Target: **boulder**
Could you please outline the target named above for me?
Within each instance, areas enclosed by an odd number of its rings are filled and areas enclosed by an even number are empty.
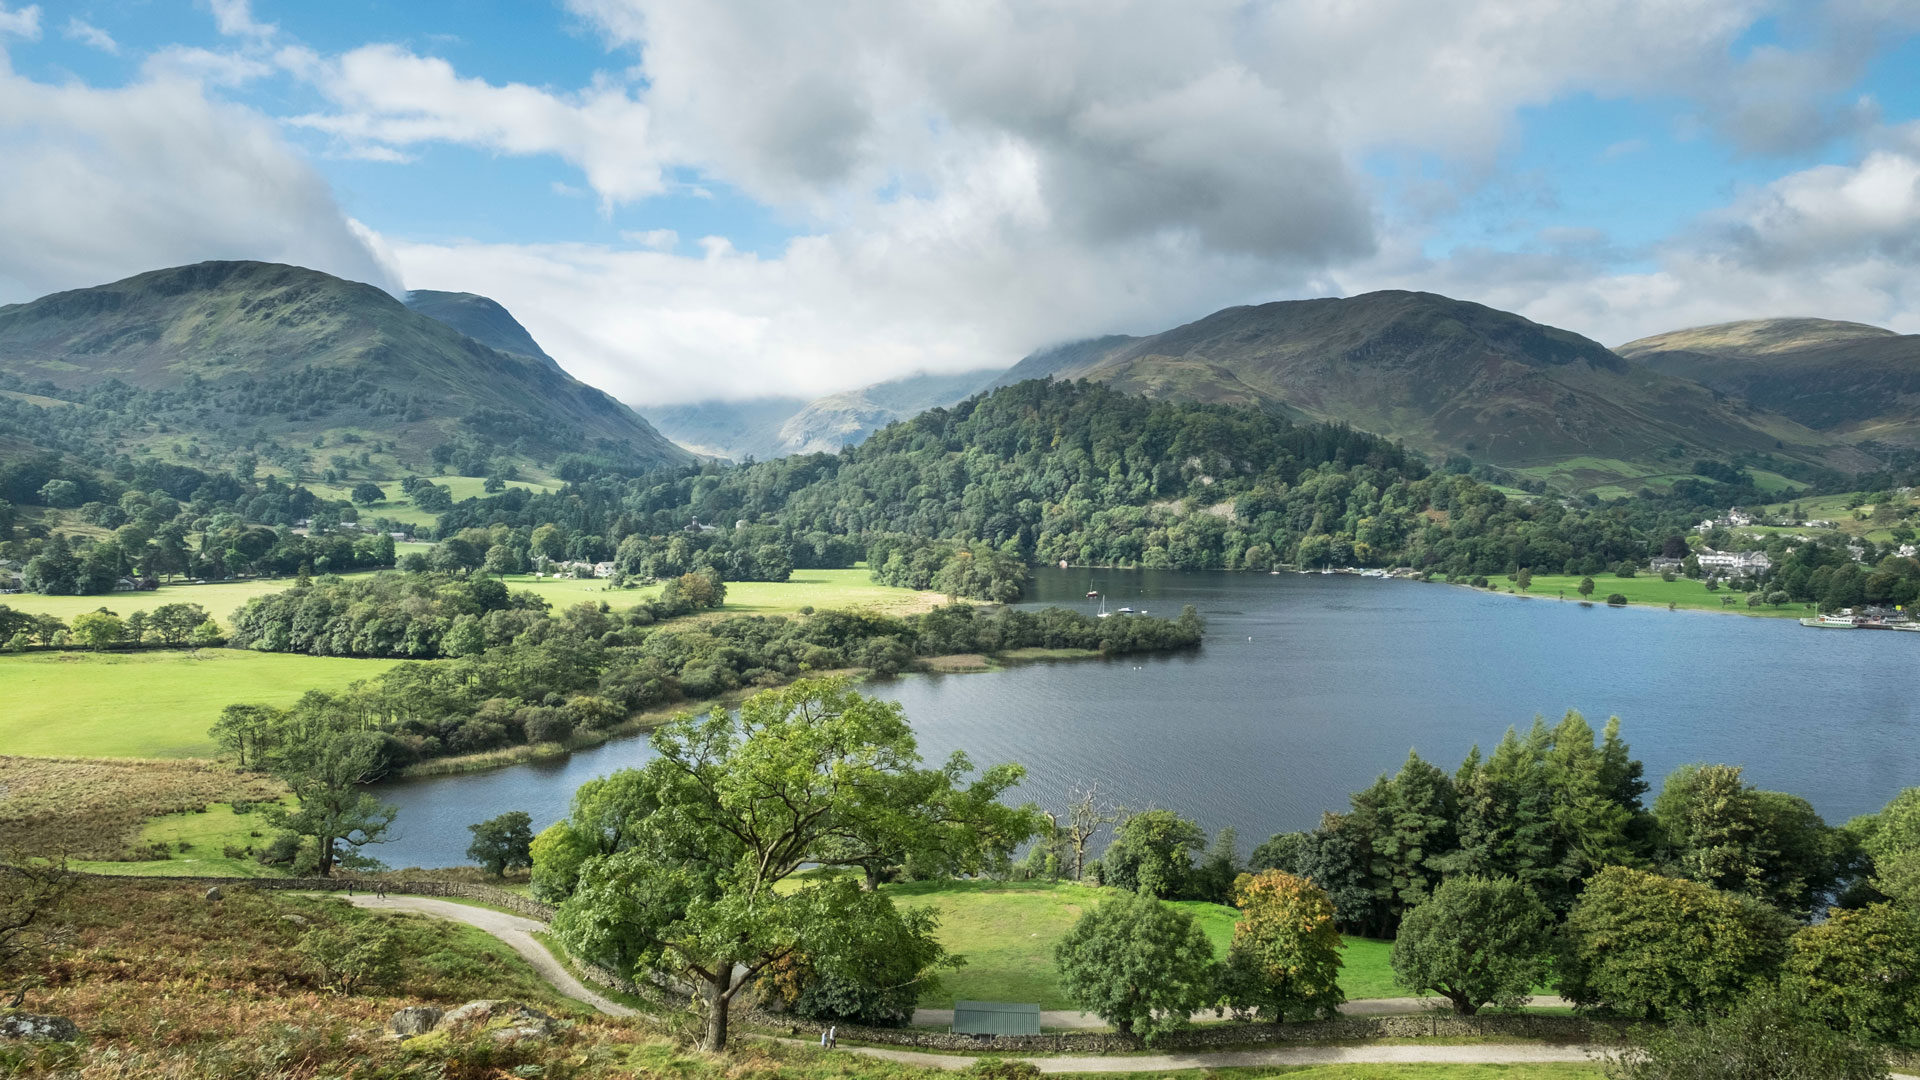
[[[205,899],[209,901],[219,901],[225,898],[222,889],[218,886],[213,886],[208,888],[205,894]]]
[[[281,916],[282,920],[293,924],[300,927],[308,926],[310,921],[303,916],[296,914],[285,914]]]
[[[547,1015],[517,1002],[501,1000],[479,1000],[464,1004],[444,1014],[435,1026],[435,1030],[456,1032],[483,1030],[496,1042],[508,1043],[549,1038],[554,1033],[554,1021]]]
[[[78,1037],[77,1027],[72,1021],[63,1017],[22,1013],[9,1013],[0,1016],[0,1039],[13,1039],[70,1042]]]
[[[400,1009],[393,1014],[390,1024],[392,1030],[396,1035],[409,1036],[422,1034],[432,1031],[444,1015],[444,1010],[430,1006],[417,1006]]]

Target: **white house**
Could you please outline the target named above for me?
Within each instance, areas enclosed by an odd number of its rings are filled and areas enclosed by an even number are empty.
[[[1749,575],[1763,573],[1771,568],[1770,558],[1763,552],[1756,551],[1742,552],[1724,552],[1704,547],[1695,555],[1702,570],[1711,573],[1719,572],[1728,575]]]

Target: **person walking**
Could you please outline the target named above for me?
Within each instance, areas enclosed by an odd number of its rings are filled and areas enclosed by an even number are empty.
[[[828,1039],[829,1037],[827,1029],[823,1029],[820,1033],[819,1040],[819,1044],[820,1048],[824,1049],[828,1048]]]
[[[830,1026],[827,1033],[828,1048],[833,1049],[837,1048],[837,1026]]]

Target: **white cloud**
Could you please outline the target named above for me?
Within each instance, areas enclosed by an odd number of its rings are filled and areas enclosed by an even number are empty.
[[[522,84],[496,86],[474,78],[461,78],[445,60],[419,57],[392,46],[376,45],[354,50],[309,74],[340,109],[339,113],[296,117],[293,123],[336,135],[354,148],[402,148],[430,142],[451,142],[517,155],[554,154],[580,167],[591,186],[608,202],[628,201],[667,190],[661,165],[648,140],[648,109],[622,89],[606,84],[564,97]]]
[[[275,24],[256,22],[251,9],[251,0],[208,0],[218,31],[224,36],[263,39],[273,36],[277,31]]]
[[[1609,269],[1609,263],[1575,247],[1538,255],[1463,249],[1442,260],[1422,256],[1411,238],[1396,250],[1340,275],[1343,289],[1422,288],[1463,296],[1593,336],[1609,345],[1673,329],[1750,318],[1802,315],[1862,321],[1920,334],[1920,149],[1904,151],[1890,132],[1887,147],[1870,151],[1855,165],[1810,167],[1747,191],[1649,253],[1651,269],[1621,273]]]
[[[9,35],[29,40],[38,40],[41,32],[40,21],[41,10],[36,4],[16,9],[0,2],[0,40]]]
[[[67,38],[112,55],[119,55],[120,49],[118,44],[108,32],[76,16],[69,19],[63,32]]]
[[[150,77],[115,89],[96,89],[78,83],[46,84],[14,72],[0,52],[0,172],[0,236],[0,302],[25,300],[58,289],[92,285],[160,267],[210,259],[253,258],[293,262],[393,288],[398,283],[347,225],[325,182],[285,145],[273,123],[250,110],[208,99],[198,81],[175,77]]]
[[[142,71],[149,79],[183,79],[224,88],[234,88],[273,75],[274,66],[252,56],[178,45],[163,47],[150,54],[142,63]]]
[[[643,231],[623,231],[620,237],[627,242],[656,251],[670,252],[678,246],[679,236],[674,229],[655,229]]]

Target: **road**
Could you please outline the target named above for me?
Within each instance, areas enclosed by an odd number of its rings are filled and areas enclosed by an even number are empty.
[[[539,974],[564,995],[592,1006],[601,1013],[612,1016],[633,1016],[636,1010],[605,998],[588,987],[568,971],[532,933],[546,931],[546,926],[535,920],[496,910],[425,897],[394,895],[381,897],[360,893],[348,897],[355,906],[369,909],[421,913],[473,926],[498,938],[531,964]]]
[[[1347,1016],[1374,1016],[1416,1014],[1431,1008],[1438,998],[1398,998],[1368,999],[1347,1002],[1340,1007],[1341,1014]],[[1039,1021],[1044,1030],[1085,1030],[1104,1029],[1109,1025],[1091,1013],[1065,1010],[1042,1010]],[[914,1025],[924,1027],[946,1027],[953,1022],[953,1009],[916,1009],[913,1018]],[[1534,998],[1533,1005],[1544,1007],[1568,1007],[1570,1003],[1556,996],[1547,995]],[[1196,1022],[1219,1019],[1210,1009],[1193,1015]]]

